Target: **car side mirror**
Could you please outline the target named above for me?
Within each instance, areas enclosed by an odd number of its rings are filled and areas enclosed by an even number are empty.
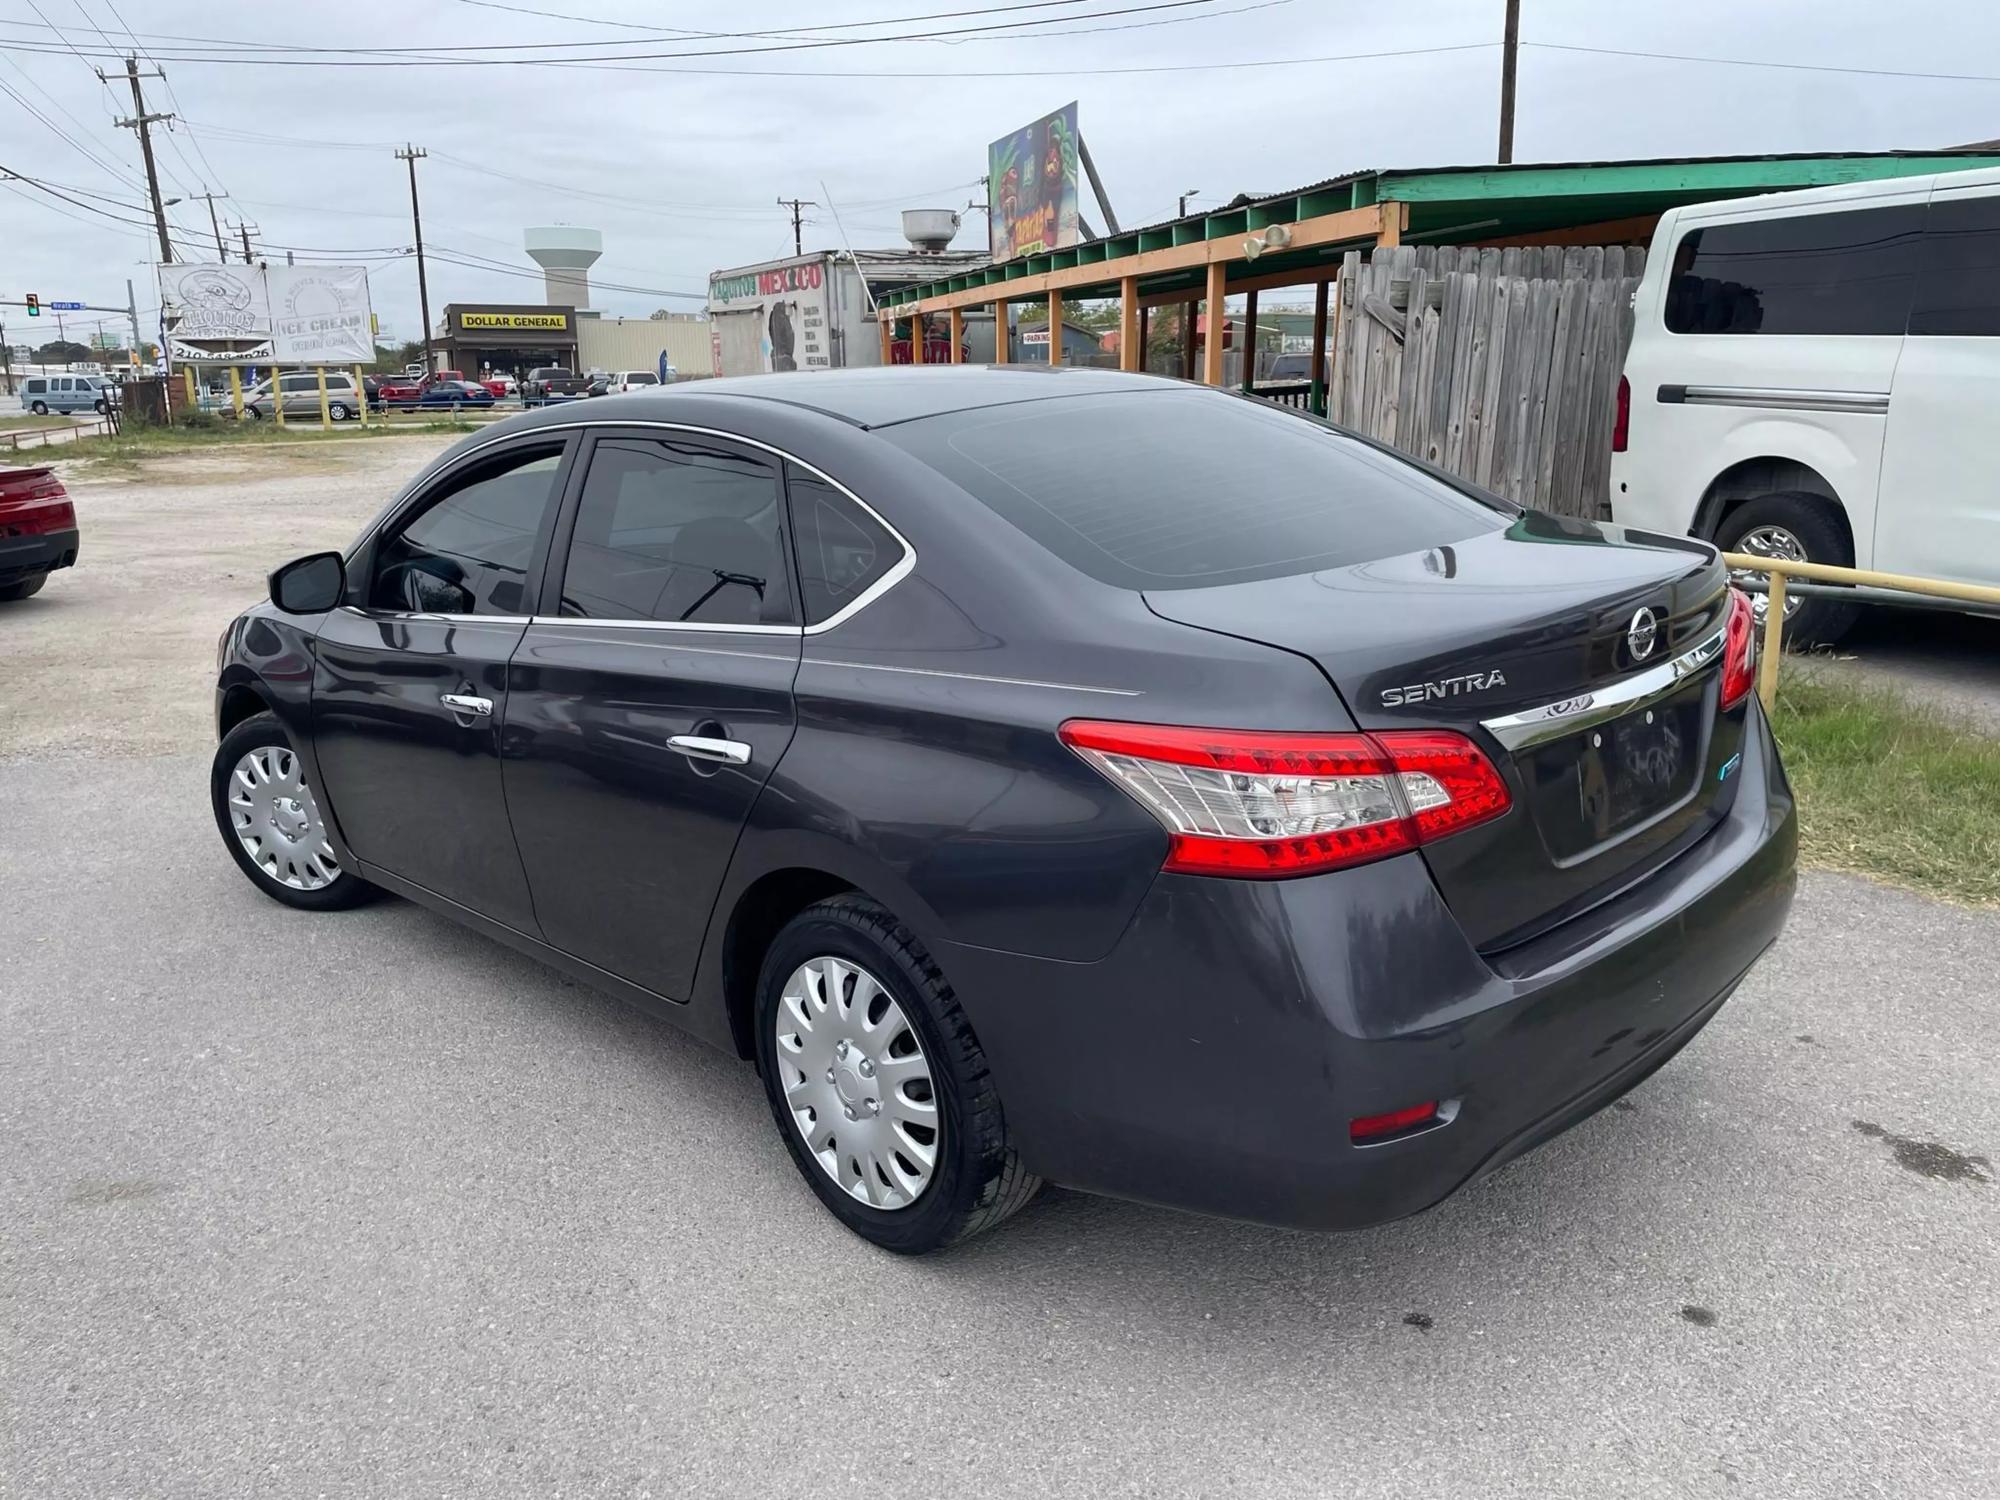
[[[269,596],[278,609],[295,614],[319,613],[333,609],[340,603],[345,591],[344,560],[339,552],[322,552],[297,559],[277,569],[269,577]]]

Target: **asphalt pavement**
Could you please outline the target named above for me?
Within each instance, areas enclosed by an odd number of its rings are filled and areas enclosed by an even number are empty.
[[[205,753],[0,761],[0,1231],[0,1494],[41,1497],[738,1495],[1990,1496],[2000,1491],[2000,1194],[1989,1158],[2000,1144],[1999,920],[1841,877],[1807,876],[1789,932],[1702,1037],[1620,1106],[1414,1221],[1338,1237],[1277,1232],[1051,1190],[1003,1229],[941,1258],[899,1261],[845,1234],[794,1176],[749,1068],[422,910],[394,900],[337,916],[291,913],[253,891],[223,852],[205,803]]]

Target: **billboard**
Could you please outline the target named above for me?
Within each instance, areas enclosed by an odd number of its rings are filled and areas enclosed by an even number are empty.
[[[988,156],[989,217],[995,260],[1075,245],[1079,237],[1079,169],[1077,103],[1072,103],[990,144]]]
[[[720,373],[736,374],[821,369],[832,367],[829,265],[824,257],[818,256],[750,271],[713,274],[708,301]]]
[[[372,315],[365,267],[337,265],[263,267],[214,263],[175,263],[158,266],[163,312],[176,319],[169,335],[173,356],[182,361],[348,365],[373,361]]]

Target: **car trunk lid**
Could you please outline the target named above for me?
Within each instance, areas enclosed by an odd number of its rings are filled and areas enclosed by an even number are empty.
[[[1212,588],[1146,591],[1148,606],[1167,619],[1289,649],[1317,661],[1361,729],[1444,728],[1467,734],[1487,752],[1510,785],[1511,814],[1423,847],[1422,855],[1455,915],[1483,952],[1510,947],[1630,886],[1696,840],[1726,811],[1744,710],[1718,715],[1727,578],[1715,553],[1703,544],[1529,512],[1469,540],[1315,573]]]

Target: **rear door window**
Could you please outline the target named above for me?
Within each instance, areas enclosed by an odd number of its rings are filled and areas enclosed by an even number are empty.
[[[776,468],[762,457],[708,441],[601,439],[594,446],[580,497],[563,576],[560,611],[566,617],[707,625],[721,628],[792,623],[790,592],[782,541],[782,507]]]
[[[1668,287],[1664,321],[1669,332],[1679,334],[1901,336],[1909,313],[1925,213],[1921,203],[1831,213],[1789,216],[1699,227],[1684,235],[1676,247]]]
[[[881,428],[881,435],[911,452],[1070,565],[1103,582],[1134,590],[1200,587],[1317,571],[1435,547],[1503,527],[1510,516],[1396,457],[1342,433],[1328,424],[1251,399],[1168,386],[1162,390],[1045,400],[937,416]]]
[[[525,582],[554,509],[561,448],[521,450],[451,477],[379,547],[369,591],[369,606],[380,610],[440,614],[525,615],[531,612]]]
[[[786,488],[791,514],[804,620],[808,626],[824,624],[858,603],[898,566],[907,553],[905,547],[883,524],[829,482],[794,464],[786,465]]]
[[[1933,198],[1927,219],[1909,330],[1915,336],[2000,337],[2000,196],[1950,196]]]

